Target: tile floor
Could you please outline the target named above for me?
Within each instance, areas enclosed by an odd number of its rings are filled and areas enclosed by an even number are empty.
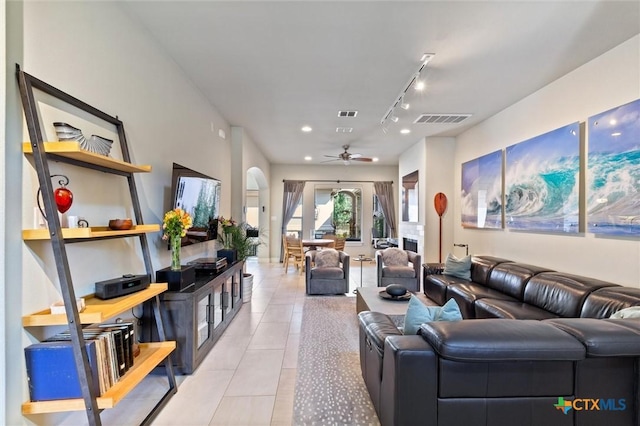
[[[306,295],[304,274],[299,274],[292,265],[286,274],[280,263],[259,263],[255,260],[249,260],[246,270],[254,274],[254,287],[251,303],[245,303],[223,335],[194,374],[187,376],[177,376],[178,391],[154,420],[153,425],[292,425],[292,420],[298,349],[303,308]],[[166,377],[151,375],[114,409],[104,411],[101,416],[104,425],[127,425],[138,424],[166,390]],[[375,286],[376,269],[374,263],[366,261],[363,265],[363,286]],[[351,291],[360,285],[360,262],[352,262],[350,274],[350,298],[355,296]],[[85,413],[76,413],[63,424],[73,424],[83,417]]]

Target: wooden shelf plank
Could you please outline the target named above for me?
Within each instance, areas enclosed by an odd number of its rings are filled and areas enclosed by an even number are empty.
[[[133,236],[145,233],[160,232],[160,224],[144,224],[135,226],[129,230],[112,230],[107,227],[70,228],[62,228],[63,239],[81,239],[106,238],[124,236]],[[23,240],[49,240],[51,237],[47,228],[40,229],[26,229],[22,231]]]
[[[124,172],[135,173],[149,173],[152,169],[150,165],[136,165],[85,150],[80,147],[80,143],[75,141],[67,141],[63,142],[44,142],[44,148],[47,153],[56,155],[67,158]],[[26,154],[33,154],[33,149],[30,142],[23,142],[23,152]]]
[[[100,409],[113,408],[133,389],[160,363],[176,348],[176,342],[172,341],[164,341],[166,342],[144,343],[140,344],[140,355],[135,358],[133,366],[117,383],[101,396],[97,398],[97,404]],[[22,404],[22,414],[34,414],[85,410],[84,400],[80,398],[76,399],[70,399],[47,401],[28,401]]]
[[[148,288],[131,294],[116,298],[104,300],[97,298],[94,294],[85,296],[85,301],[86,307],[84,311],[79,313],[81,324],[90,324],[99,323],[128,310],[150,299],[155,296],[164,292],[169,288],[167,283],[150,284]],[[50,308],[23,317],[22,322],[23,326],[39,326],[68,325],[66,314],[51,314]]]

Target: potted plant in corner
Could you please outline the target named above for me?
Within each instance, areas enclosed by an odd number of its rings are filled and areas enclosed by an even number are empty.
[[[219,223],[222,229],[219,235],[222,243],[226,250],[232,250],[236,260],[240,261],[244,261],[254,253],[256,246],[261,244],[260,238],[252,236],[257,232],[245,222],[237,223],[232,219],[226,219],[220,216]],[[243,267],[243,301],[247,303],[251,299],[253,280],[253,275],[245,271],[246,263]],[[217,253],[220,255],[220,251]]]

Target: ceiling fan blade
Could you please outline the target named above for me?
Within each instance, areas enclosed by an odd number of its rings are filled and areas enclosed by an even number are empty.
[[[363,156],[361,155],[363,154],[357,153],[353,154],[350,154],[350,158],[353,159],[359,158]]]
[[[324,157],[334,158],[338,159],[342,158],[340,156],[328,155],[324,155]]]
[[[373,160],[374,159],[366,157],[362,157],[354,158],[352,156],[351,160],[355,161],[368,162],[372,162]]]
[[[319,162],[321,163],[326,163],[331,162],[338,161],[342,160],[340,158],[336,158],[334,159],[323,161]]]

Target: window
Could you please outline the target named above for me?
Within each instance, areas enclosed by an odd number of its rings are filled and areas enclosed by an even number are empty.
[[[286,230],[287,235],[295,234],[298,238],[302,238],[302,213],[303,209],[302,196],[300,201],[290,221],[288,222]]]
[[[360,241],[362,236],[362,231],[361,227],[362,219],[362,190],[359,188],[316,188],[315,193],[315,215],[314,236],[319,238],[326,234],[332,234],[345,237],[349,241]]]

